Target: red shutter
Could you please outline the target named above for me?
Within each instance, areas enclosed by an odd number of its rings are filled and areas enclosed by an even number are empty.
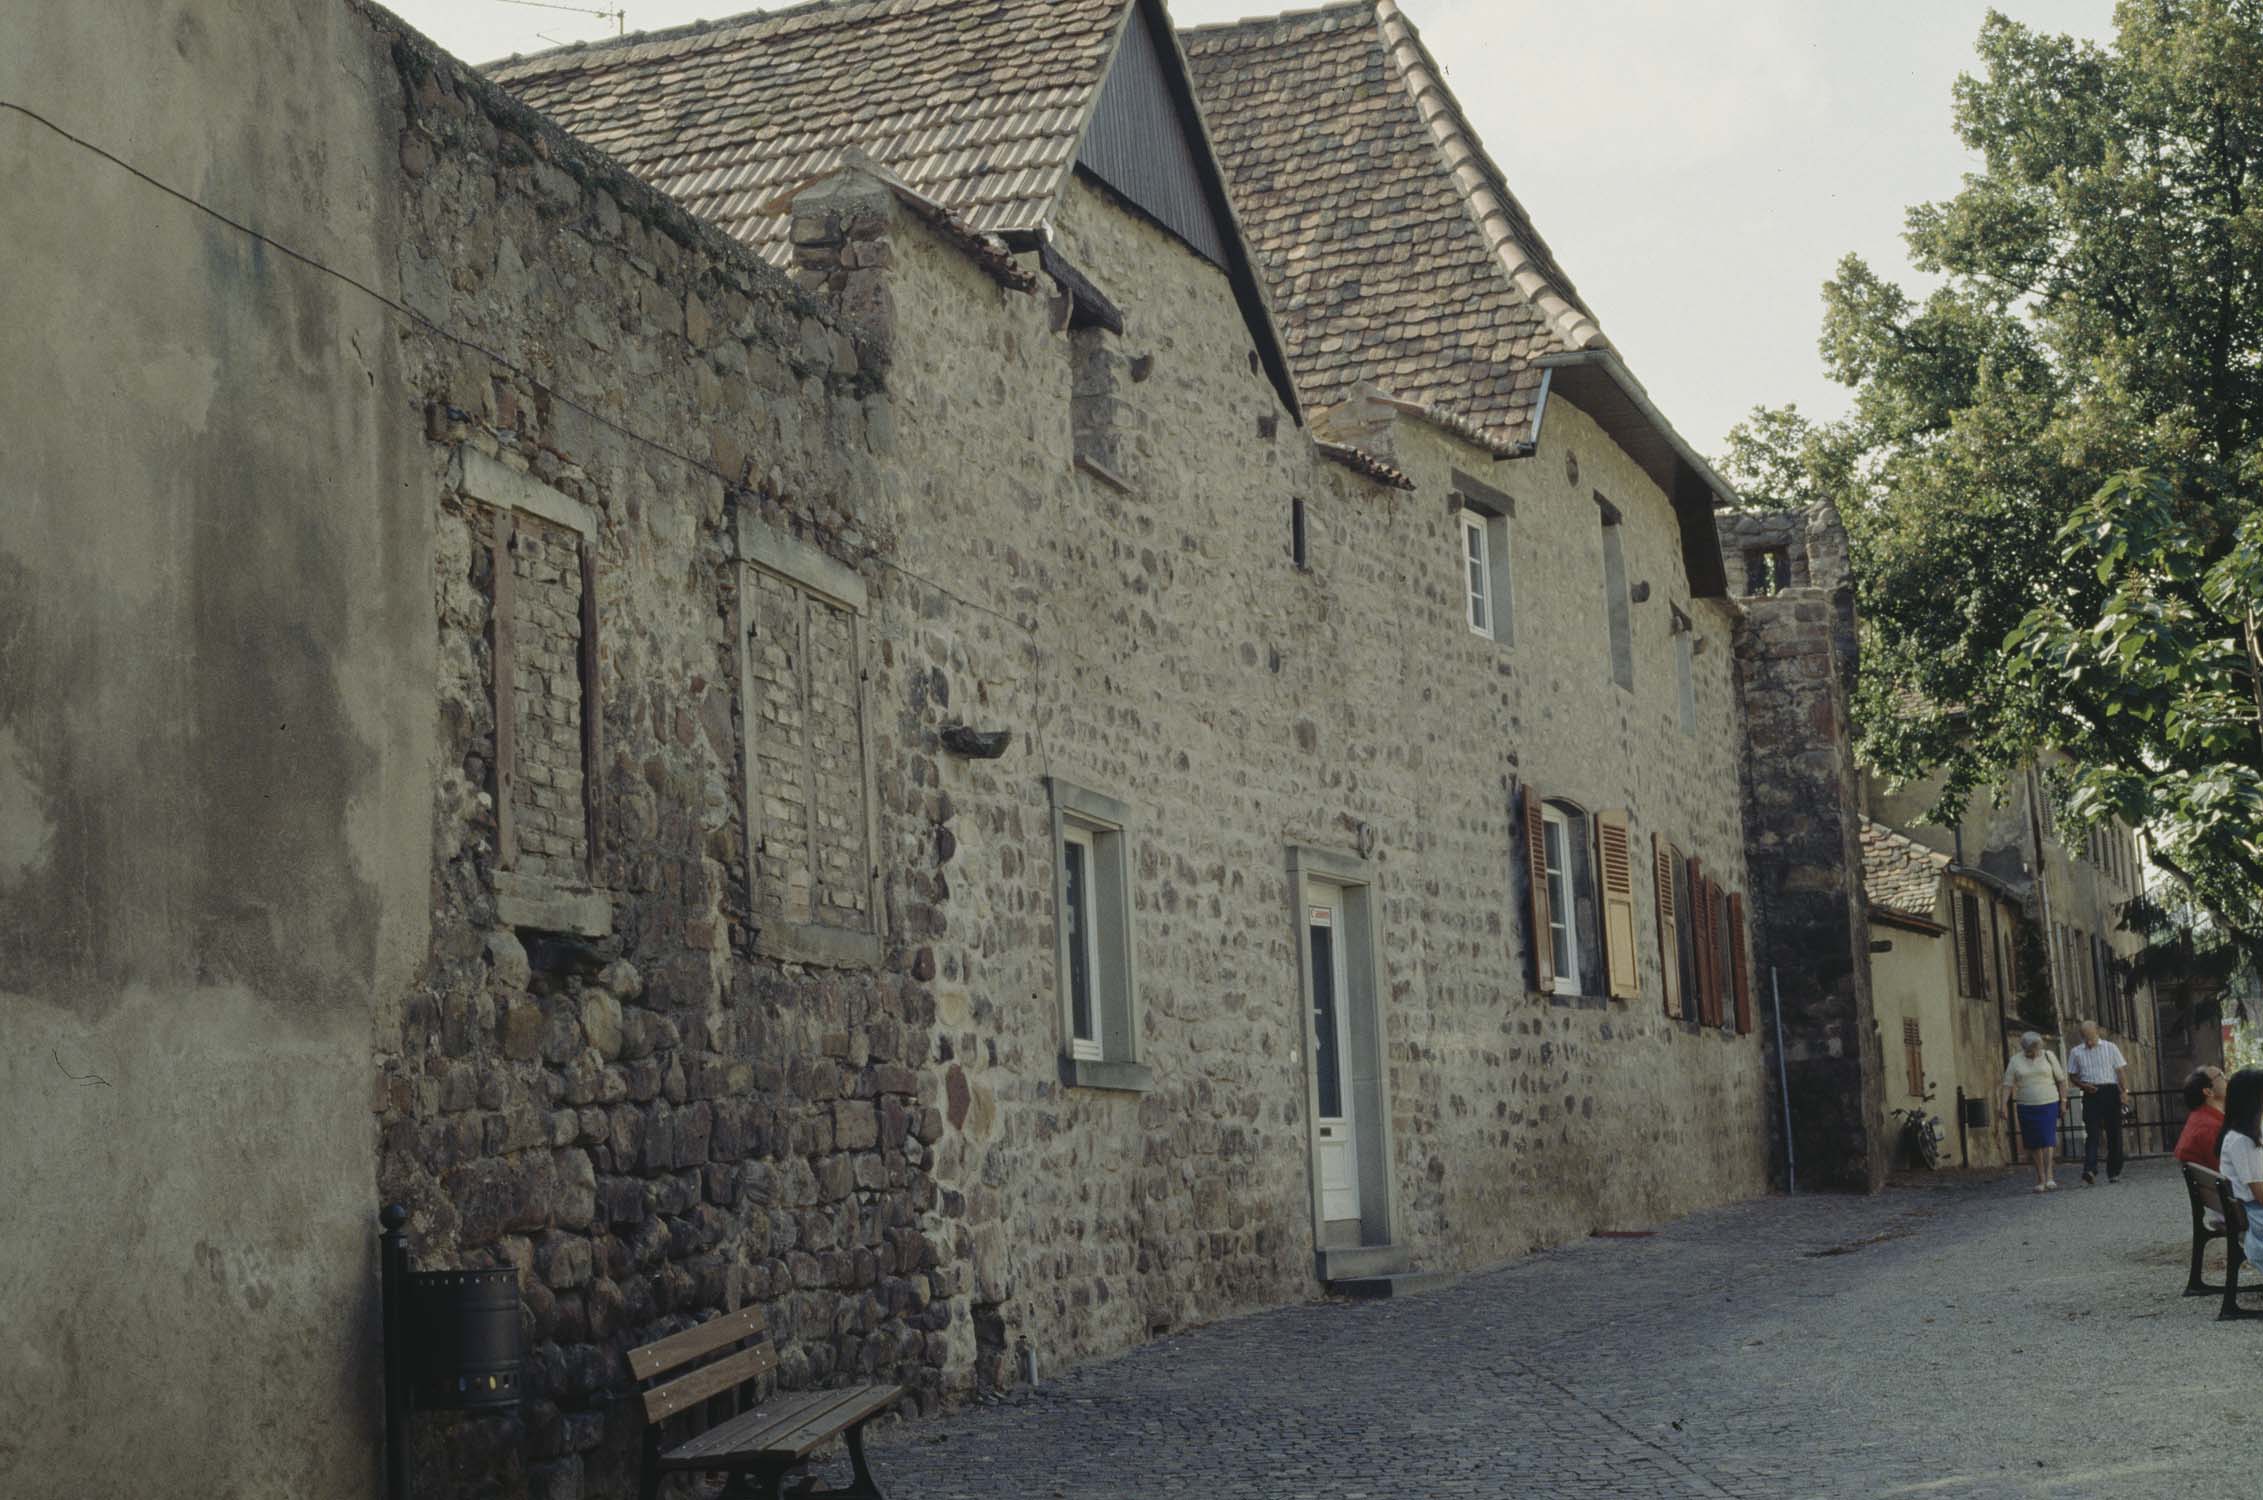
[[[1552,990],[1554,981],[1550,935],[1551,917],[1547,876],[1544,822],[1541,801],[1528,784],[1521,789],[1526,857],[1528,868],[1530,931],[1528,945],[1531,953],[1535,988],[1543,993]]]
[[[1678,923],[1674,889],[1674,861],[1670,846],[1660,834],[1653,833],[1653,844],[1657,923],[1664,996],[1664,1015],[1677,1020],[1680,1014],[1680,979]]]
[[[1692,857],[1688,865],[1693,910],[1690,914],[1696,958],[1696,974],[1699,992],[1699,1024],[1712,1025],[1716,1018],[1716,984],[1711,927],[1712,912],[1700,859]]]
[[[1734,994],[1736,1030],[1739,1035],[1749,1034],[1753,1028],[1749,964],[1743,898],[1738,893],[1728,896],[1728,918]]]

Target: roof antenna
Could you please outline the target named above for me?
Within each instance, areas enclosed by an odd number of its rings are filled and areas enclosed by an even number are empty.
[[[604,9],[554,3],[550,0],[496,0],[496,3],[506,3],[537,8],[543,8],[589,15],[615,22],[617,38],[625,35],[625,5]]]

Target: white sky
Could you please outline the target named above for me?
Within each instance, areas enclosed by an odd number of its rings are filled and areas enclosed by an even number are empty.
[[[1401,0],[1491,153],[1606,331],[1669,418],[1700,451],[1717,455],[1724,432],[1753,405],[1794,401],[1815,416],[1842,411],[1844,393],[1823,376],[1816,350],[1821,284],[1848,250],[1906,279],[1899,232],[1907,205],[1950,195],[1973,162],[1950,132],[1950,84],[1974,63],[1972,46],[1987,5],[1978,0],[1627,0],[1542,5],[1536,0]],[[391,8],[456,54],[474,63],[613,33],[608,19],[498,0],[389,0]],[[1996,7],[2030,24],[2100,38],[2111,33],[2111,0],[1995,0]],[[588,9],[624,5],[631,31],[738,13],[738,0],[574,0]],[[1171,13],[1184,26],[1265,13],[1263,0],[1171,0]]]

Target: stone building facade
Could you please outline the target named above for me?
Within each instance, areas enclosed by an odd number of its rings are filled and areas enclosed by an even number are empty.
[[[41,114],[0,121],[55,218],[24,228],[19,322],[59,351],[53,379],[0,386],[31,442],[0,459],[30,514],[0,545],[21,608],[0,706],[0,927],[21,1036],[0,1118],[39,1165],[0,1246],[28,1319],[0,1378],[33,1443],[0,1452],[0,1488],[364,1494],[376,1489],[374,1206],[401,1200],[424,1264],[516,1268],[530,1353],[518,1416],[424,1427],[426,1492],[621,1494],[634,1470],[621,1352],[726,1307],[761,1307],[788,1387],[874,1376],[906,1385],[913,1409],[1232,1313],[1501,1256],[1766,1190],[1772,1113],[1755,975],[1770,966],[1767,875],[1747,844],[1746,607],[1727,598],[1705,472],[1552,269],[1532,282],[1476,235],[1484,306],[1542,343],[1503,361],[1504,403],[1457,412],[1452,388],[1307,397],[1317,349],[1243,235],[1266,212],[1221,172],[1160,6],[1084,3],[1019,86],[1084,92],[1096,117],[1167,130],[1180,176],[1156,182],[1070,128],[1012,214],[884,157],[794,162],[704,219],[361,0],[336,0],[282,25],[182,8],[162,28],[41,18],[0,76]],[[623,49],[665,71],[722,44],[848,47],[864,11],[830,6]],[[1425,137],[1434,200],[1477,224],[1523,222],[1502,184],[1456,187],[1448,143]],[[1390,4],[1366,12],[1387,78],[1408,89],[1436,72]],[[80,1342],[82,1319],[120,1304],[121,1281],[182,1291],[137,1302],[125,1359]],[[162,1398],[193,1370],[242,1444],[212,1445]],[[118,1446],[86,1412],[155,1411],[149,1444]],[[95,459],[66,438],[93,417],[120,441]]]

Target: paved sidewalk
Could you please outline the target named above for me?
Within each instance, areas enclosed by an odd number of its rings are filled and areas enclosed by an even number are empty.
[[[2215,1324],[2213,1299],[2182,1299],[2184,1195],[2168,1163],[2138,1163],[2119,1184],[2034,1197],[2012,1178],[1948,1179],[1871,1198],[1774,1198],[1695,1215],[1642,1240],[1592,1240],[1468,1277],[1450,1289],[1397,1303],[1303,1305],[1197,1330],[1058,1377],[1009,1401],[891,1430],[875,1444],[875,1470],[898,1500],[1153,1496],[1414,1497],[2162,1497],[2220,1493],[2190,1462],[2252,1424],[2263,1324]]]

